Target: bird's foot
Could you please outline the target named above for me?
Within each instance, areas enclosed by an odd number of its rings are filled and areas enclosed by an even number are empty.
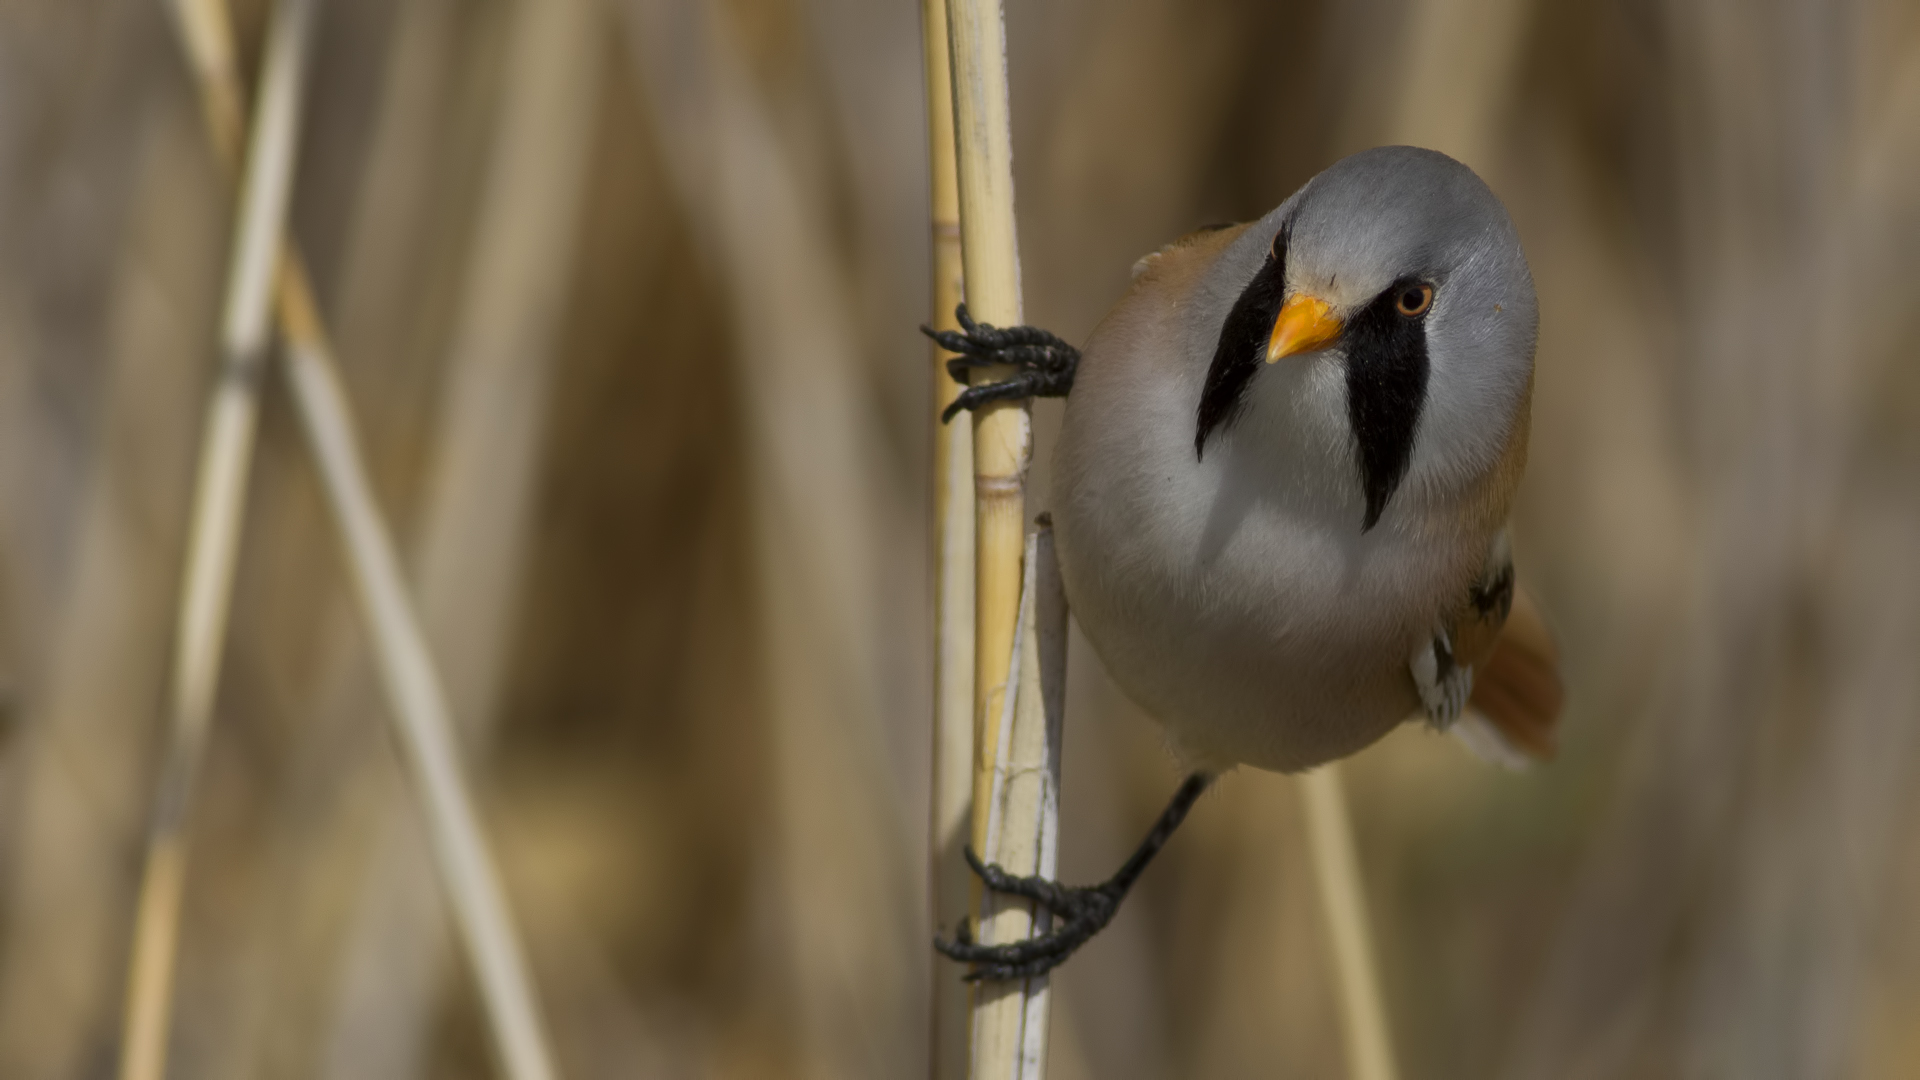
[[[1069,887],[1038,876],[1013,876],[997,865],[983,863],[969,847],[963,850],[968,863],[989,890],[1030,899],[1053,915],[1059,923],[1040,936],[1000,945],[977,945],[964,919],[952,941],[935,938],[935,948],[952,959],[976,965],[967,980],[1016,980],[1042,974],[1060,964],[1108,924],[1133,884],[1169,839],[1213,779],[1208,773],[1194,773],[1186,778],[1143,841],[1114,875],[1097,886]]]
[[[968,921],[962,920],[952,940],[935,938],[935,948],[952,959],[976,965],[965,978],[969,981],[1022,979],[1046,973],[1066,959],[1110,922],[1127,890],[1113,882],[1081,887],[1066,886],[1039,876],[1013,876],[996,864],[984,864],[969,846],[964,853],[969,864],[987,887],[995,892],[1027,898],[1049,911],[1057,921],[1050,931],[1035,937],[1000,945],[982,945],[974,942]]]
[[[942,414],[943,423],[964,409],[972,410],[992,401],[1065,396],[1071,388],[1080,357],[1078,350],[1050,332],[1031,326],[996,327],[973,321],[964,302],[955,309],[961,330],[935,330],[923,326],[921,330],[944,348],[960,355],[948,360],[948,372],[957,382],[966,383],[969,369],[1004,365],[1014,368],[1014,375],[1007,380],[975,386],[969,385]]]

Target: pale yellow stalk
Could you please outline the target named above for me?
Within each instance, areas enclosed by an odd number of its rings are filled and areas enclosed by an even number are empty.
[[[997,0],[947,0],[965,294],[977,319],[997,326],[1022,323],[1011,160],[1011,139],[1002,14]],[[972,841],[983,852],[990,847],[989,819],[1000,732],[995,720],[1003,713],[1020,602],[1025,524],[1024,486],[1030,457],[1031,421],[1026,403],[995,403],[974,413],[976,597],[974,706],[975,726]],[[1021,1077],[1021,1034],[1030,1018],[1027,985],[1003,984],[982,986],[975,995],[970,1075],[978,1080]],[[1030,904],[981,905],[980,941],[1003,942],[1028,936],[1033,921]],[[1007,378],[1007,370],[989,369],[976,375],[978,383]]]
[[[934,431],[932,461],[935,653],[929,848],[930,905],[934,927],[948,933],[969,912],[971,876],[960,851],[970,834],[974,730],[974,515],[972,473],[972,424],[963,418],[944,424],[939,418],[961,389],[944,368],[950,354],[936,345],[932,347]],[[962,297],[962,266],[946,0],[924,0],[922,11],[929,143],[931,231],[931,327],[956,328],[955,308]],[[936,1080],[960,1080],[966,1075],[969,997],[956,965],[935,963],[931,988],[930,1073]]]
[[[1341,1007],[1341,1019],[1350,1080],[1397,1080],[1385,1007],[1378,984],[1365,892],[1359,870],[1340,766],[1337,762],[1322,766],[1300,777],[1310,847],[1324,920],[1333,957]]]
[[[947,0],[953,74],[955,137],[965,294],[975,319],[995,325],[1018,325],[1022,320],[1011,164],[1011,139],[1001,13],[997,0]],[[973,420],[976,521],[976,643],[973,844],[980,849],[986,844],[986,800],[996,748],[991,718],[999,715],[1017,619],[1025,522],[1024,486],[1031,452],[1031,418],[1026,403],[1000,402],[975,411]],[[991,368],[975,373],[975,383],[999,381],[1011,373],[1004,368]]]
[[[241,184],[221,335],[222,356],[205,417],[171,671],[168,734],[136,909],[124,1021],[121,1072],[122,1080],[156,1080],[164,1075],[187,858],[189,809],[206,742],[219,678],[233,577],[258,420],[260,385],[271,334],[271,306],[298,141],[301,93],[315,0],[284,0],[275,6],[263,62],[260,98]],[[225,18],[221,11],[218,26],[183,16],[180,24],[203,38],[216,35]],[[239,120],[237,99],[231,105],[227,137],[237,169]],[[232,71],[231,50],[208,63]]]

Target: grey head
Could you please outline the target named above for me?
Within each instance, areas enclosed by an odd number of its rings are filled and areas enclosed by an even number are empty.
[[[1316,395],[1330,432],[1344,436],[1365,503],[1362,532],[1376,525],[1395,492],[1410,483],[1431,490],[1463,486],[1485,475],[1501,459],[1530,389],[1538,306],[1514,225],[1497,197],[1469,168],[1436,151],[1395,145],[1362,151],[1329,167],[1236,240],[1214,268],[1232,305],[1219,319],[1219,335],[1197,410],[1195,450],[1201,456],[1263,398],[1263,381],[1287,386],[1294,395]],[[1306,365],[1335,365],[1344,378],[1301,378]]]

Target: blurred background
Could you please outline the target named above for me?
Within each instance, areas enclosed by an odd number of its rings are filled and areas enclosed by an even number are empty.
[[[1920,299],[1920,6],[1896,0],[1013,0],[1006,11],[1028,319],[1078,341],[1120,293],[1133,260],[1196,225],[1257,217],[1338,156],[1387,141],[1434,145],[1472,164],[1508,202],[1532,262],[1543,310],[1531,462],[1515,522],[1521,573],[1560,630],[1572,695],[1560,760],[1524,775],[1484,767],[1449,740],[1409,727],[1351,761],[1347,774],[1398,1053],[1408,1078],[1902,1077],[1920,1074],[1920,784]],[[903,1077],[922,1071],[931,934],[925,903],[930,657],[927,179],[919,7],[906,0],[324,0],[292,204],[384,505],[407,557],[567,1077]],[[149,0],[13,0],[0,6],[0,1075],[103,1078],[115,1072],[133,903],[153,799],[194,459],[216,345],[233,207],[166,9]],[[492,1071],[471,979],[453,943],[325,506],[281,380],[269,380],[214,733],[198,792],[170,1059],[177,1077],[455,1078]],[[1058,1079],[1342,1075],[1337,1009],[1292,779],[1243,770],[1210,794],[1109,930],[1058,975],[1052,1065]],[[1065,757],[1063,877],[1102,878],[1141,834],[1179,777],[1156,732],[1076,643]],[[254,71],[267,4],[235,5],[243,71]],[[1059,403],[1038,405],[1037,510]]]

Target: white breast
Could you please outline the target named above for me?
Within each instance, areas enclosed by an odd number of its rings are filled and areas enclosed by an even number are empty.
[[[1194,767],[1219,768],[1240,762],[1290,772],[1352,753],[1377,739],[1418,707],[1407,661],[1477,572],[1488,540],[1435,527],[1450,517],[1412,491],[1398,493],[1375,529],[1361,533],[1364,508],[1345,420],[1344,367],[1336,355],[1290,358],[1256,375],[1246,413],[1195,460],[1195,412],[1213,342],[1181,339],[1180,298],[1135,295],[1102,325],[1084,351],[1054,461],[1056,530],[1065,583],[1076,616],[1117,684],[1165,725],[1177,753]]]

